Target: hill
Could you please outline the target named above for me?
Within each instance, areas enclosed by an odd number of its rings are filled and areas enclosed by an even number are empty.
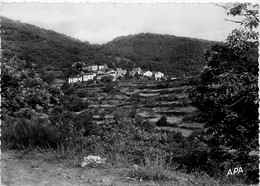
[[[136,63],[136,65],[146,69],[153,70],[159,70],[168,74],[178,76],[184,76],[194,75],[198,74],[206,63],[203,57],[204,51],[209,48],[213,45],[219,42],[190,38],[173,36],[169,35],[164,35],[147,33],[143,34],[131,35],[127,36],[119,37],[108,43],[104,45],[103,53],[107,55],[127,57]]]
[[[114,67],[114,64],[119,67],[139,66],[144,69],[156,71],[161,71],[169,75],[178,76],[184,76],[197,75],[205,64],[203,57],[203,51],[218,42],[166,35],[152,34],[148,33],[119,37],[104,45],[93,45],[88,42],[84,42],[62,34],[49,30],[44,29],[30,24],[23,23],[9,19],[5,17],[1,17],[1,34],[3,55],[6,57],[11,57],[15,55],[31,63],[35,63],[38,67],[49,66],[53,66],[61,68],[66,67],[75,62],[82,61],[88,64],[106,63],[110,67]]]
[[[11,57],[16,55],[20,58],[32,63],[42,66],[50,65],[58,67],[62,67],[78,61],[83,61],[91,63],[94,63],[99,60],[100,56],[98,52],[100,47],[96,46],[93,46],[86,42],[84,43],[79,40],[70,37],[63,34],[57,33],[51,30],[46,30],[30,24],[22,23],[19,21],[14,21],[5,17],[1,17],[1,34],[3,55],[6,57]]]

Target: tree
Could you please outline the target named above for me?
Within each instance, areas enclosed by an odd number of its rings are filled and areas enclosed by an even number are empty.
[[[79,71],[82,71],[83,64],[81,62],[77,62],[75,66]]]
[[[259,6],[248,3],[235,3],[222,6],[227,10],[227,14],[240,18],[237,20],[228,20],[240,24],[242,28],[233,30],[227,38],[226,42],[222,45],[215,45],[210,50],[205,53],[205,57],[207,64],[200,76],[198,81],[189,95],[192,101],[192,105],[198,108],[203,117],[206,124],[204,132],[204,139],[213,151],[223,149],[222,147],[227,147],[227,150],[234,149],[242,157],[248,156],[249,152],[258,147],[258,105],[259,101],[258,96],[258,34],[257,30],[259,21],[258,16],[258,12]]]
[[[113,90],[113,84],[108,82],[107,81],[104,85],[103,91],[107,93]]]
[[[42,79],[43,81],[49,83],[47,84],[52,84],[54,82],[55,78],[55,74],[52,72],[50,73],[44,74],[42,77]]]
[[[100,81],[103,83],[112,83],[112,81],[113,77],[111,76],[106,76],[102,77]]]
[[[162,117],[156,122],[156,124],[158,127],[168,126],[168,124],[166,116],[162,115],[164,116],[160,116]]]
[[[51,108],[55,105],[59,104],[62,94],[59,88],[53,86],[49,86],[48,84],[43,82],[33,69],[26,69],[26,62],[17,58],[18,57],[14,57],[9,60],[5,58],[2,61],[2,75],[1,79],[2,97],[2,116],[10,116],[15,117],[19,116],[24,117],[30,117],[34,113],[48,113]]]
[[[70,97],[68,102],[65,103],[66,106],[68,110],[75,112],[77,112],[81,111],[86,108],[87,108],[87,103],[84,103],[82,99],[74,95]]]

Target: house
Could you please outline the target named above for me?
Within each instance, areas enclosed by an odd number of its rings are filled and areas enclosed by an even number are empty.
[[[116,75],[117,77],[121,77],[125,75],[126,74],[126,70],[122,70],[121,68],[117,68],[116,71]]]
[[[153,73],[150,71],[145,71],[143,74],[143,76],[148,77],[152,77]]]
[[[100,70],[104,70],[108,69],[107,65],[105,64],[101,65],[99,65],[98,68]]]
[[[97,74],[96,77],[97,80],[100,80],[107,75],[104,74]]]
[[[105,74],[105,71],[103,70],[99,70],[95,73],[98,75],[101,74]]]
[[[165,75],[161,72],[157,72],[153,75],[155,75],[155,80],[161,80],[164,76]]]
[[[128,73],[129,71],[129,76],[130,76],[134,77],[135,73],[133,70],[129,70]]]
[[[133,68],[133,70],[132,71],[134,72],[134,76],[136,74],[140,75],[142,71],[140,67],[136,67],[138,68]]]
[[[136,74],[140,75],[142,71],[140,67],[136,68],[133,68],[133,69],[129,71],[129,76],[130,76],[134,77]]]
[[[83,65],[82,70],[91,71],[97,71],[99,67],[97,66],[99,65],[92,65],[90,66],[84,66]]]
[[[116,75],[116,71],[114,70],[110,70],[105,73],[108,75],[116,76],[114,75]]]
[[[75,77],[69,77],[68,81],[69,83],[70,84],[78,82],[82,82],[83,80],[82,76],[80,75],[79,75]]]
[[[83,81],[85,82],[86,81],[93,80],[96,75],[96,73],[95,73],[91,72],[93,73],[86,73],[82,74]]]
[[[111,76],[113,76],[113,81],[115,81],[117,77],[117,75],[116,71],[112,70],[110,70],[106,72],[106,75]]]

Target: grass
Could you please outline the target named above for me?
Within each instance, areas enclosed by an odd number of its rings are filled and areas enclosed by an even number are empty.
[[[158,157],[158,155],[155,159],[147,158],[145,158],[145,162],[140,166],[136,165],[134,165],[132,169],[129,170],[125,176],[127,178],[140,181],[141,182],[154,181],[156,186],[156,182],[160,185],[206,185],[204,186],[211,185],[219,185],[219,182],[209,177],[208,175],[196,172],[197,173],[191,174],[186,174],[171,167],[166,163],[164,158],[162,157]]]
[[[113,150],[108,154],[102,153],[102,149],[96,148],[92,155],[98,155],[103,158],[108,158],[105,164],[95,167],[87,167],[88,173],[87,175],[89,180],[90,185],[95,184],[100,182],[100,185],[109,185],[113,186],[120,185],[124,186],[125,185],[133,186],[154,185],[158,186],[165,185],[215,185],[220,185],[220,182],[229,183],[229,180],[225,180],[225,178],[220,178],[216,180],[203,173],[199,172],[188,174],[182,172],[169,165],[162,156],[150,157],[146,157],[144,162],[139,165],[134,165],[129,163],[126,157],[123,156],[120,152],[120,146],[115,145]],[[50,148],[41,148],[37,147],[29,149],[24,148],[24,150],[17,151],[17,158],[22,159],[31,159],[30,164],[31,168],[38,167],[43,163],[46,162],[62,165],[65,169],[69,168],[77,169],[79,173],[86,169],[79,167],[82,161],[84,156],[90,155],[89,152],[71,146],[60,146],[56,149]],[[237,183],[236,179],[233,183]]]
[[[141,166],[135,165],[133,167],[128,173],[127,175],[128,177],[137,179],[142,180],[164,181],[166,181],[173,180],[174,178],[172,174],[171,169],[165,162],[165,161],[162,157],[158,157],[158,155],[155,159],[147,158],[146,156],[145,161]]]

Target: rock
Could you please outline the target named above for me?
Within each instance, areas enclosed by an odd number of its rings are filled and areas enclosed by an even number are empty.
[[[94,156],[90,155],[86,157],[85,156],[83,162],[81,163],[81,167],[84,167],[91,164],[91,165],[95,164],[93,165],[98,164],[104,164],[106,160],[106,158],[102,158],[98,156]]]

